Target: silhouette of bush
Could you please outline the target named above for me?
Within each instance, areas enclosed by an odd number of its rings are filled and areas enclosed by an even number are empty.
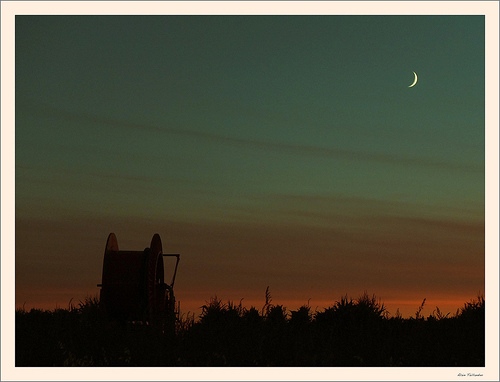
[[[459,314],[456,318],[456,324],[458,328],[460,341],[467,344],[468,351],[461,346],[459,348],[457,364],[471,362],[471,365],[479,365],[484,366],[485,332],[485,301],[483,296],[478,296],[477,298],[465,303]]]
[[[321,345],[325,356],[321,362],[332,363],[336,365],[356,366],[367,365],[377,365],[383,363],[386,351],[385,346],[387,339],[383,322],[386,312],[384,305],[379,302],[374,295],[370,297],[365,293],[356,300],[344,296],[332,306],[321,312],[316,312],[315,321],[317,333],[317,340]]]
[[[425,304],[426,298],[424,298],[421,304],[418,308],[415,314],[415,318],[416,320],[420,320],[424,318],[422,314],[421,313],[423,309]]]
[[[287,321],[287,315],[286,308],[281,305],[277,305],[270,308],[265,318],[265,321],[274,327],[282,326],[286,325]]]
[[[257,325],[261,325],[263,321],[263,319],[256,308],[252,306],[249,310],[245,310],[243,313],[242,317],[245,323],[250,326]]]
[[[315,344],[313,338],[313,321],[309,305],[304,305],[295,311],[291,311],[288,322],[289,330],[288,334],[291,339],[291,352],[292,364],[298,366],[303,366],[314,365],[316,362],[316,357]]]
[[[295,311],[291,311],[291,314],[290,323],[293,327],[297,327],[300,328],[306,326],[311,322],[311,318],[310,307],[304,305],[299,308],[299,309]]]
[[[472,299],[471,301],[464,303],[464,307],[460,309],[459,317],[464,320],[467,320],[481,322],[485,319],[485,303],[484,296],[479,295],[476,299]]]

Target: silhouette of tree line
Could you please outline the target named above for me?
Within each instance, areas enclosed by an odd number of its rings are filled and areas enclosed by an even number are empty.
[[[453,316],[442,314],[438,307],[426,319],[422,314],[425,299],[412,318],[403,319],[399,313],[391,317],[383,304],[373,296],[365,294],[355,300],[344,296],[329,307],[313,313],[307,304],[289,312],[281,305],[273,305],[268,288],[263,309],[243,307],[241,303],[225,302],[214,296],[203,307],[198,320],[192,315],[178,315],[175,333],[160,333],[153,327],[144,323],[112,322],[103,317],[99,309],[99,301],[95,298],[89,298],[77,307],[70,305],[69,309],[16,311],[16,366],[316,366],[400,366],[485,366],[485,304],[482,296],[468,302]]]

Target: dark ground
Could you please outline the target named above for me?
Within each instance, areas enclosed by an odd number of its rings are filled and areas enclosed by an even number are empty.
[[[21,310],[16,311],[16,366],[315,366],[400,366],[485,366],[485,318],[484,297],[467,303],[455,316],[444,315],[437,309],[428,317],[422,317],[420,307],[413,318],[389,317],[383,306],[375,298],[365,295],[354,301],[343,297],[332,306],[313,314],[306,305],[295,311],[287,312],[281,305],[271,305],[269,300],[261,310],[222,302],[215,297],[207,303],[198,319],[192,317],[177,319],[175,333],[160,333],[154,327],[140,323],[117,323],[109,320],[101,314],[97,299],[88,299],[77,307],[52,311],[32,310],[28,312]]]

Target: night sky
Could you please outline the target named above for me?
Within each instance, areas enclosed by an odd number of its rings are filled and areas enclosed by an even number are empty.
[[[15,46],[15,151],[16,307],[64,308],[98,292],[107,235],[114,231],[121,250],[141,250],[148,246],[154,233],[160,233],[164,252],[182,254],[174,290],[183,312],[194,312],[213,296],[262,309],[268,285],[274,303],[293,309],[308,303],[313,310],[328,307],[345,294],[356,298],[364,292],[380,297],[394,316],[398,307],[405,317],[413,314],[426,297],[425,316],[436,308],[452,313],[485,290],[485,16],[17,16]],[[416,71],[419,82],[411,87]]]

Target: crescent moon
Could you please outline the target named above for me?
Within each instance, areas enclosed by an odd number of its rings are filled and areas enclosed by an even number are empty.
[[[414,82],[408,87],[410,88],[414,86],[415,86],[415,83],[416,85],[418,79],[417,74],[413,71],[415,77],[414,78]]]

